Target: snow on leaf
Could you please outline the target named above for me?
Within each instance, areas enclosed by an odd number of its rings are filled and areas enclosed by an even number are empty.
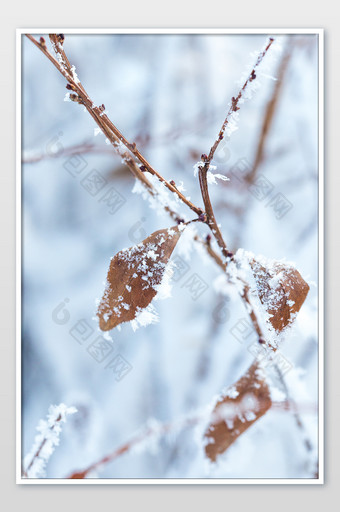
[[[172,271],[168,267],[168,261],[181,235],[181,230],[176,226],[171,228],[156,231],[138,245],[120,251],[111,261],[107,277],[106,286],[103,297],[98,307],[99,326],[101,330],[106,331],[111,329],[124,322],[135,320],[132,325],[134,329],[141,325],[146,325],[157,320],[155,309],[147,309],[153,299],[159,291],[169,297],[169,285],[168,280]]]
[[[257,256],[240,248],[237,252],[234,258],[234,263],[230,265],[228,271],[231,278],[236,283],[239,278],[249,285],[249,296],[253,307],[257,310],[258,318],[264,319],[264,325],[261,325],[264,331],[265,337],[270,339],[274,343],[270,343],[275,346],[275,337],[286,329],[295,319],[307,296],[309,289],[309,285],[307,284],[293,264],[283,261],[270,260],[261,256]],[[239,279],[238,287],[241,281]]]
[[[217,401],[211,416],[211,421],[204,434],[203,443],[206,456],[215,463],[217,456],[225,452],[236,440],[239,436],[267,412],[272,405],[269,388],[265,381],[265,376],[263,371],[255,362],[240,379],[234,384],[225,390]]]
[[[151,303],[145,309],[140,308],[137,309],[135,318],[131,321],[131,326],[134,332],[141,326],[145,327],[146,326],[158,322],[158,314],[156,310]]]
[[[258,261],[254,259],[250,263],[253,270],[255,279],[261,302],[271,317],[270,321],[274,329],[278,332],[280,332],[292,323],[305,300],[309,290],[309,287],[300,274],[295,268],[284,263],[276,262],[269,268],[264,266]]]

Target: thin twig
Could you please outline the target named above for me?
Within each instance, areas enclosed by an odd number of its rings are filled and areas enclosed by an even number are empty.
[[[209,196],[206,177],[209,165],[209,156],[206,160],[203,173],[200,172],[200,181],[204,203],[207,210],[206,214],[187,200],[178,190],[174,184],[169,183],[156,171],[150,165],[139,152],[135,146],[130,144],[109,119],[104,112],[104,104],[100,107],[95,106],[76,76],[63,48],[63,35],[50,34],[50,40],[59,60],[55,59],[48,50],[44,38],[40,38],[39,43],[31,34],[25,34],[51,62],[67,81],[70,89],[78,94],[69,97],[74,101],[83,104],[96,123],[132,172],[144,185],[152,196],[157,196],[157,192],[147,178],[141,169],[128,153],[120,151],[120,141],[142,162],[142,167],[158,177],[173,192],[194,211],[199,215],[199,220],[206,221],[219,245],[225,258],[233,254],[228,252],[215,218]],[[256,78],[254,70],[259,65],[274,40],[270,39],[269,43],[259,56],[253,69],[238,95],[236,100],[232,99],[233,108],[238,108],[237,104],[248,84]],[[226,261],[222,261],[209,244],[202,242],[210,255],[224,272],[226,269]],[[247,311],[251,311],[250,316],[255,328],[259,332],[258,321],[246,293],[241,296],[245,303]],[[222,140],[224,132],[229,120],[231,110],[230,109],[217,139]],[[182,220],[175,212],[165,205],[165,209],[176,222]],[[212,157],[218,145],[215,143],[208,155]]]
[[[269,100],[266,105],[264,113],[263,120],[255,152],[254,162],[251,168],[244,177],[244,184],[248,190],[251,185],[254,184],[257,177],[258,171],[262,164],[265,156],[265,150],[273,120],[277,109],[287,68],[296,42],[294,40],[290,39],[287,44],[284,54],[279,64],[277,74],[277,79]],[[245,198],[237,215],[238,225],[239,225],[232,246],[237,247],[240,245],[241,235],[244,225],[250,202],[247,197]]]
[[[26,478],[28,474],[34,463],[39,457],[41,452],[45,445],[47,441],[47,436],[46,438],[45,436],[40,445],[32,457],[31,461],[30,462],[27,466],[25,470],[23,470],[23,476]],[[58,422],[59,423],[60,422],[62,418],[61,414],[60,414],[53,425],[48,429],[52,432],[55,428]]]
[[[228,112],[216,139],[209,152],[208,157],[206,154],[202,154],[201,160],[202,164],[199,167],[199,181],[207,218],[207,223],[211,230],[225,258],[232,256],[232,253],[228,252],[227,247],[222,234],[217,223],[209,195],[207,177],[210,165],[216,151],[219,145],[224,138],[226,129],[233,115],[240,109],[239,104],[248,85],[256,79],[256,70],[274,41],[274,39],[270,38],[268,43],[263,51],[259,54],[255,64],[247,79],[244,83],[237,96],[232,98]]]
[[[156,431],[153,427],[148,427],[142,432],[136,435],[111,453],[87,467],[85,470],[73,472],[68,478],[71,479],[82,479],[86,478],[88,474],[109,463],[126,453],[146,439],[154,435],[163,436],[174,428],[178,428],[178,421],[173,423],[167,423],[159,425]],[[202,415],[195,416],[189,417],[182,420],[181,429],[195,425],[202,419]]]
[[[244,83],[237,96],[232,98],[229,110],[216,139],[209,152],[208,156],[202,160],[204,167],[208,170],[211,162],[218,147],[222,140],[224,139],[225,131],[228,125],[233,114],[239,110],[239,106],[240,101],[243,97],[243,94],[248,87],[249,83],[253,82],[256,78],[256,70],[262,61],[274,41],[274,38],[269,38],[269,41],[264,50],[259,54],[255,64],[253,68],[248,77]]]
[[[206,412],[198,411],[180,421],[158,424],[156,428],[150,427],[147,426],[143,431],[135,435],[129,440],[121,445],[112,452],[93,463],[83,470],[74,471],[66,478],[71,479],[85,479],[88,475],[101,468],[107,464],[112,462],[121,456],[125,454],[152,436],[162,437],[172,431],[181,430],[192,427],[200,423],[206,416]],[[280,402],[272,402],[271,409],[285,412],[290,410],[291,406],[290,402],[286,401]],[[224,421],[223,411],[214,410],[210,418],[213,422]],[[300,408],[309,413],[313,413],[315,408],[314,404],[301,404]]]
[[[199,180],[201,191],[206,213],[206,221],[212,232],[218,244],[222,251],[224,257],[232,256],[232,253],[228,253],[227,247],[215,218],[213,208],[211,203],[208,189],[207,176],[208,169],[204,167],[199,169]]]
[[[53,35],[51,35],[55,50],[60,54],[60,60],[66,63],[67,68],[51,55],[46,46],[45,40],[38,42],[31,34],[26,34],[29,40],[35,44],[65,78],[72,88],[72,90],[77,92],[87,110],[98,126],[122,158],[124,162],[137,179],[143,183],[149,193],[154,197],[158,195],[157,191],[146,177],[143,171],[131,157],[128,153],[120,151],[120,141],[116,134],[112,132],[104,121],[109,119],[107,117],[99,107],[95,107],[85,91],[81,83],[76,80],[70,71],[72,68],[68,60],[62,45],[59,41],[56,45]],[[170,190],[178,195],[182,201],[188,204],[188,200],[179,192],[175,185],[168,183]],[[181,217],[168,206],[163,207],[176,222],[181,221]],[[208,251],[213,258],[215,262],[224,268],[222,263],[219,257],[211,247]],[[200,216],[203,214],[203,210],[195,206],[189,201],[191,209]],[[144,166],[146,171],[151,169]],[[166,186],[167,182],[161,177]],[[199,241],[199,236],[194,238]],[[144,158],[142,162],[147,162]],[[160,176],[158,172],[156,177]],[[203,241],[200,242],[205,245]]]
[[[203,213],[202,208],[197,207],[189,200],[175,187],[161,176],[151,165],[140,152],[137,148],[135,143],[130,143],[108,117],[105,113],[105,108],[100,108],[94,105],[81,83],[75,78],[74,73],[60,42],[55,42],[56,35],[52,34],[50,36],[54,49],[59,56],[59,61],[55,59],[47,49],[45,41],[39,43],[36,39],[29,34],[26,34],[29,39],[44,53],[63,76],[65,77],[74,93],[69,95],[71,100],[84,105],[87,110],[114,146],[118,148],[121,142],[139,161],[144,170],[157,177],[169,190],[177,195],[181,201],[199,216]],[[127,159],[127,154],[120,155]],[[111,137],[108,135],[111,131]]]
[[[85,142],[66,147],[59,150],[54,153],[44,152],[37,152],[34,154],[25,154],[24,152],[21,162],[24,164],[34,164],[46,159],[50,159],[57,158],[61,156],[70,156],[82,154],[114,154],[114,150],[111,146],[95,144],[90,142],[85,141]]]
[[[247,174],[246,179],[248,183],[253,183],[258,169],[263,160],[265,147],[267,139],[277,107],[280,96],[285,75],[294,46],[294,42],[292,40],[287,44],[285,52],[278,67],[277,77],[273,92],[266,106],[259,139],[257,146],[254,162],[251,171]]]

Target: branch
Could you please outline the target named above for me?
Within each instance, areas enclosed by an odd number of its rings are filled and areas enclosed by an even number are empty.
[[[113,150],[112,146],[103,146],[89,142],[85,141],[85,142],[66,147],[61,150],[54,153],[38,152],[35,154],[29,154],[24,154],[21,160],[22,163],[27,164],[32,164],[37,163],[43,160],[51,158],[56,158],[60,156],[70,156],[82,154],[106,154],[104,153],[112,154],[114,150]]]
[[[204,203],[206,214],[206,222],[210,228],[218,244],[222,251],[224,257],[226,258],[232,256],[232,253],[229,253],[221,232],[216,221],[209,195],[207,179],[208,168],[204,167],[199,169],[199,180],[201,191],[202,196]]]
[[[128,452],[133,448],[152,436],[163,436],[172,430],[180,428],[182,430],[185,428],[195,425],[202,419],[202,415],[199,415],[186,418],[180,422],[167,423],[163,424],[158,424],[152,427],[147,426],[142,432],[136,435],[111,453],[100,459],[83,470],[74,472],[66,478],[73,479],[82,479],[87,478],[88,474],[109,463],[118,458],[122,455]]]
[[[199,424],[206,417],[206,413],[201,411],[196,411],[195,413],[179,421],[172,422],[161,424],[157,423],[153,426],[147,426],[139,433],[132,437],[126,442],[121,445],[112,452],[86,467],[85,469],[73,471],[67,478],[70,479],[85,479],[93,472],[112,462],[130,451],[147,440],[153,437],[161,438],[172,431],[181,431]],[[290,411],[291,405],[288,401],[271,402],[271,409],[286,412]],[[225,420],[223,410],[216,409],[213,413],[210,419],[216,422]],[[315,409],[315,405],[306,403],[299,406],[300,409],[307,413],[313,413]],[[261,397],[259,400],[261,412],[265,407],[265,400],[262,404]]]
[[[239,109],[239,104],[241,99],[243,99],[243,95],[247,88],[249,83],[253,82],[256,78],[256,69],[261,63],[264,57],[275,40],[273,38],[269,38],[269,41],[264,50],[259,54],[256,62],[253,68],[248,77],[244,83],[237,96],[232,98],[229,110],[216,139],[210,150],[208,156],[202,160],[204,167],[208,170],[211,162],[218,147],[221,142],[224,138],[226,129],[229,124],[232,117]]]
[[[238,94],[236,98],[232,98],[228,112],[216,139],[209,152],[208,157],[206,154],[202,154],[201,159],[201,164],[199,167],[199,182],[206,212],[207,222],[225,258],[231,257],[232,253],[227,251],[227,246],[223,238],[222,234],[216,221],[212,205],[210,200],[208,188],[207,176],[210,164],[219,145],[224,138],[226,129],[232,118],[239,109],[239,104],[249,84],[256,79],[256,75],[255,71],[260,64],[275,39],[271,38],[263,51],[259,55],[253,68]]]
[[[280,63],[277,75],[277,80],[271,97],[267,104],[264,116],[254,162],[251,172],[246,177],[248,184],[253,183],[258,169],[263,160],[266,141],[269,133],[280,96],[284,79],[288,65],[294,46],[294,42],[290,41],[287,45],[285,52]]]
[[[202,209],[195,206],[180,193],[174,184],[169,183],[156,171],[152,167],[140,153],[134,144],[130,144],[109,119],[105,112],[104,104],[100,107],[95,106],[82,85],[69,61],[63,48],[64,38],[63,34],[50,34],[50,40],[59,60],[53,57],[47,48],[45,39],[41,37],[39,43],[31,34],[25,34],[28,38],[45,55],[68,82],[67,89],[74,91],[70,96],[71,100],[84,105],[91,116],[134,175],[142,182],[152,196],[156,196],[157,192],[144,175],[145,169],[155,176],[166,185],[168,189],[177,194],[180,199],[199,215],[199,220],[205,221],[209,226],[225,258],[234,256],[228,251],[216,221],[209,196],[207,181],[207,173],[211,159],[219,143],[223,139],[225,130],[230,118],[231,113],[238,109],[237,105],[248,84],[256,78],[255,70],[272,44],[272,38],[265,49],[259,56],[253,69],[238,95],[236,99],[232,98],[232,105],[223,124],[217,140],[210,151],[209,156],[205,158],[203,169],[200,169],[200,182],[202,194],[206,210],[206,215]],[[209,243],[201,242],[206,248],[210,255],[224,272],[227,264],[213,250]],[[247,310],[251,309],[250,316],[256,330],[261,338],[257,320],[246,293],[241,296],[244,301]],[[138,158],[142,165],[140,168],[127,152],[122,153],[120,149],[121,143]],[[177,221],[181,220],[177,213],[165,205],[165,210]]]
[[[105,109],[104,104],[100,107],[95,106],[82,85],[75,75],[75,73],[68,60],[63,48],[63,38],[61,34],[57,35],[51,33],[50,37],[53,47],[59,59],[59,61],[54,58],[50,53],[47,48],[45,40],[42,37],[38,43],[30,34],[26,34],[29,39],[42,51],[68,82],[68,89],[75,92],[69,96],[71,100],[84,105],[86,109],[117,150],[121,143],[138,159],[141,164],[141,168],[139,168],[139,174],[146,171],[155,176],[172,192],[176,194],[180,200],[199,216],[203,213],[201,208],[199,208],[190,201],[174,186],[166,180],[156,171],[140,152],[137,148],[135,143],[130,143],[112,122],[105,113]],[[124,158],[131,162],[126,153],[120,154]]]
[[[37,428],[39,434],[37,434],[32,448],[30,452],[25,458],[22,471],[22,476],[26,478],[35,478],[44,476],[45,472],[45,467],[56,446],[59,444],[59,437],[62,429],[61,424],[66,422],[66,415],[77,412],[76,408],[72,407],[68,407],[64,404],[57,405],[50,405],[46,421],[41,419]]]
[[[100,107],[95,107],[81,84],[75,76],[71,66],[63,48],[63,43],[64,39],[62,35],[50,35],[53,47],[59,56],[59,61],[53,57],[47,48],[44,38],[40,38],[39,43],[31,34],[25,34],[28,38],[50,61],[68,82],[68,89],[77,92],[78,95],[70,96],[72,100],[83,104],[100,129],[111,143],[118,154],[122,157],[124,162],[137,179],[141,181],[146,188],[149,194],[156,198],[158,194],[144,173],[146,170],[157,176],[166,185],[168,189],[177,194],[179,198],[201,217],[203,214],[203,210],[195,206],[182,195],[175,186],[167,182],[155,171],[154,174],[152,168],[138,152],[144,163],[141,167],[135,162],[127,152],[121,152],[120,147],[121,140],[111,130],[107,124],[109,121],[111,127],[114,126],[103,113],[105,109],[104,104]],[[209,247],[208,252],[219,266],[225,270],[223,263],[213,249]],[[169,207],[165,206],[164,208],[175,221],[179,222],[183,219]],[[207,245],[196,236],[195,239],[204,245]],[[129,146],[129,150],[134,148],[124,139]],[[114,127],[117,133],[118,130]]]

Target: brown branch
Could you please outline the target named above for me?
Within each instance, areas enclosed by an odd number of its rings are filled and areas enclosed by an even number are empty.
[[[30,34],[25,34],[47,57],[58,70],[66,79],[70,85],[73,91],[76,91],[78,95],[70,96],[75,101],[84,105],[87,110],[98,126],[122,158],[131,171],[144,185],[152,196],[157,196],[157,192],[136,163],[127,152],[119,152],[120,143],[117,137],[102,120],[102,111],[99,107],[95,107],[80,83],[76,82],[72,74],[59,62],[51,55],[42,37],[38,43]],[[166,206],[165,209],[173,219],[177,220],[180,217],[172,210]],[[66,59],[65,52],[62,50],[61,56],[63,60]],[[60,50],[60,45],[56,47],[56,51]]]
[[[89,142],[85,142],[66,147],[54,153],[46,153],[40,152],[35,154],[23,156],[21,162],[25,164],[30,164],[37,163],[43,160],[51,158],[56,158],[62,156],[70,156],[82,154],[103,154],[107,153],[110,154],[114,154],[114,150],[111,145],[109,146],[106,145],[102,146]]]
[[[277,74],[277,78],[273,92],[270,99],[267,103],[264,116],[259,139],[257,146],[256,153],[251,171],[246,177],[248,184],[253,183],[258,169],[264,158],[264,151],[268,135],[270,131],[280,96],[286,72],[292,53],[294,46],[294,42],[290,41],[287,46],[279,66]]]
[[[288,43],[284,54],[279,64],[276,83],[270,98],[265,108],[263,120],[257,145],[254,160],[252,167],[245,176],[244,184],[248,190],[251,185],[255,182],[257,175],[259,169],[264,160],[265,154],[265,150],[275,114],[277,109],[280,98],[282,92],[282,88],[288,65],[296,42],[291,39]],[[233,243],[233,247],[238,247],[240,243],[240,234],[244,225],[248,209],[249,209],[249,201],[245,199],[240,210],[237,215],[239,227]]]
[[[179,428],[179,421],[161,424],[156,428],[148,427],[142,432],[134,436],[129,440],[121,445],[112,452],[82,470],[73,471],[67,478],[70,479],[85,479],[91,473],[122,456],[138,445],[154,435],[159,436],[163,436],[170,432]],[[205,414],[199,412],[183,419],[180,425],[181,430],[197,425],[201,421],[205,419]],[[289,412],[291,408],[290,402],[286,400],[279,402],[271,402],[271,409],[284,412]],[[315,404],[295,404],[298,409],[311,414],[315,412]],[[213,413],[210,419],[216,422],[224,420],[223,412],[217,409]],[[266,404],[260,396],[259,401],[261,411]]]
[[[209,152],[208,157],[206,154],[202,154],[201,160],[202,164],[199,167],[199,181],[207,218],[207,223],[211,230],[225,258],[233,255],[228,250],[222,234],[216,221],[209,195],[207,179],[207,175],[211,162],[218,147],[222,140],[224,139],[225,131],[233,114],[239,110],[239,103],[243,96],[244,91],[247,89],[249,83],[250,83],[256,79],[256,75],[255,71],[263,59],[275,39],[271,38],[263,51],[259,55],[253,68],[248,77],[244,83],[237,96],[232,98],[228,112],[216,139]]]
[[[22,475],[27,478],[29,470],[33,467],[34,462],[39,458],[41,452],[45,445],[47,441],[47,437],[44,437],[44,438],[41,443],[37,450],[34,454],[30,462],[27,466],[25,470],[22,470]],[[55,428],[57,424],[57,423],[61,422],[62,417],[60,413],[59,415],[56,419],[54,424],[48,429],[52,432]]]
[[[239,110],[239,103],[242,98],[243,100],[243,94],[248,87],[249,83],[253,82],[256,78],[256,70],[262,61],[274,41],[274,38],[269,38],[269,41],[264,50],[259,54],[255,64],[253,68],[248,77],[244,83],[237,96],[232,98],[229,110],[216,139],[209,152],[208,156],[202,160],[204,167],[208,170],[209,166],[219,145],[224,138],[225,131],[230,121],[231,116]]]
[[[231,253],[228,253],[227,247],[217,223],[215,217],[209,195],[207,179],[208,168],[204,167],[199,169],[199,180],[201,191],[206,213],[206,221],[212,232],[225,258],[232,255]]]
[[[138,434],[122,445],[111,453],[92,464],[82,471],[75,471],[66,478],[73,479],[82,479],[86,478],[88,474],[109,463],[126,453],[146,439],[151,437],[154,435],[159,435],[163,436],[174,428],[178,428],[178,422],[173,423],[160,424],[157,430],[151,427],[147,427],[144,431]],[[184,419],[181,426],[182,429],[189,427],[198,423],[202,418],[202,414]]]
[[[169,183],[156,171],[150,165],[140,153],[134,144],[130,144],[104,113],[105,106],[95,107],[79,80],[75,77],[70,63],[63,48],[63,35],[50,34],[50,38],[54,49],[59,56],[59,61],[53,57],[47,48],[44,38],[40,38],[40,43],[30,34],[25,35],[35,44],[65,78],[70,88],[74,93],[69,96],[74,101],[84,105],[88,112],[122,158],[131,171],[144,185],[152,196],[157,196],[157,193],[140,168],[127,152],[120,153],[119,149],[121,141],[142,164],[143,170],[147,170],[161,181],[198,215],[200,220],[205,221],[209,226],[225,258],[234,256],[227,249],[222,235],[216,222],[208,191],[207,176],[210,162],[219,143],[223,139],[225,130],[232,112],[238,110],[237,105],[248,84],[256,78],[255,71],[274,40],[270,39],[265,49],[259,56],[253,69],[236,98],[232,98],[232,104],[221,129],[217,140],[211,149],[208,157],[204,156],[204,165],[199,172],[202,195],[206,210],[206,215],[203,214],[203,210],[195,206],[180,193],[174,184]],[[210,245],[203,242],[208,252],[219,266],[225,271],[226,265],[213,250]],[[165,209],[176,221],[181,220],[175,212],[165,205]],[[257,332],[259,333],[258,322],[254,320],[256,316],[254,310],[250,316]],[[250,304],[245,293],[242,298],[249,308]]]
[[[111,143],[114,148],[120,155],[134,176],[142,182],[152,197],[157,197],[158,194],[141,169],[128,153],[122,153],[118,151],[120,143],[120,139],[107,126],[107,117],[100,108],[93,106],[93,102],[88,98],[87,94],[81,84],[76,82],[72,74],[67,70],[72,68],[67,58],[62,45],[59,43],[55,48],[60,53],[61,57],[66,63],[67,69],[56,59],[50,53],[47,48],[44,40],[39,42],[30,34],[26,34],[29,40],[39,48],[42,52],[65,78],[72,88],[72,90],[76,92],[89,113],[101,130]],[[180,216],[166,205],[164,208],[174,220],[179,221],[181,220]],[[223,268],[223,264],[220,260],[219,256],[209,247],[209,253],[218,264]],[[168,183],[168,188],[182,199],[183,195],[179,192],[175,186]],[[201,216],[204,210],[193,205],[189,202],[194,212]],[[161,177],[163,181],[166,186],[167,182]],[[146,170],[151,170],[143,164]],[[182,201],[188,204],[188,200]],[[161,176],[157,172],[156,176]],[[145,158],[143,161],[146,162]]]
[[[191,210],[195,212],[198,216],[202,214],[202,209],[196,206],[189,200],[175,187],[161,176],[151,165],[140,152],[137,148],[135,143],[130,143],[112,122],[105,113],[105,108],[96,107],[79,81],[75,79],[71,66],[60,42],[56,42],[57,35],[51,34],[50,37],[54,49],[60,56],[61,62],[57,61],[50,53],[47,48],[44,40],[39,43],[30,34],[26,34],[29,39],[44,53],[58,70],[66,79],[71,89],[74,93],[69,95],[71,100],[84,105],[97,124],[104,132],[107,137],[117,149],[121,143],[138,159],[142,166],[143,170],[157,177],[169,190],[177,195],[181,201],[187,205]],[[120,155],[127,159],[127,154]]]

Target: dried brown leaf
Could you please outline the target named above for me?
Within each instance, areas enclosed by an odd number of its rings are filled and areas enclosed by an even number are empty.
[[[205,447],[205,452],[207,456],[211,461],[215,461],[218,455],[226,451],[230,446],[245,431],[250,427],[269,410],[272,404],[269,389],[264,379],[263,370],[260,370],[257,363],[253,363],[246,373],[233,385],[228,388],[222,395],[216,404],[212,414],[212,420],[204,435]]]
[[[161,284],[167,264],[181,234],[180,230],[177,226],[167,229],[163,229],[155,232],[138,245],[121,251],[112,258],[107,276],[106,286],[103,297],[99,305],[97,313],[99,320],[100,330],[107,331],[124,322],[130,321],[136,318],[137,314],[148,306],[157,293],[157,286]]]
[[[299,272],[292,266],[278,262],[274,264],[268,269],[253,258],[250,262],[254,275],[260,300],[270,315],[270,321],[274,329],[278,332],[280,332],[293,322],[295,318],[306,298],[309,290],[309,286],[304,280]]]

